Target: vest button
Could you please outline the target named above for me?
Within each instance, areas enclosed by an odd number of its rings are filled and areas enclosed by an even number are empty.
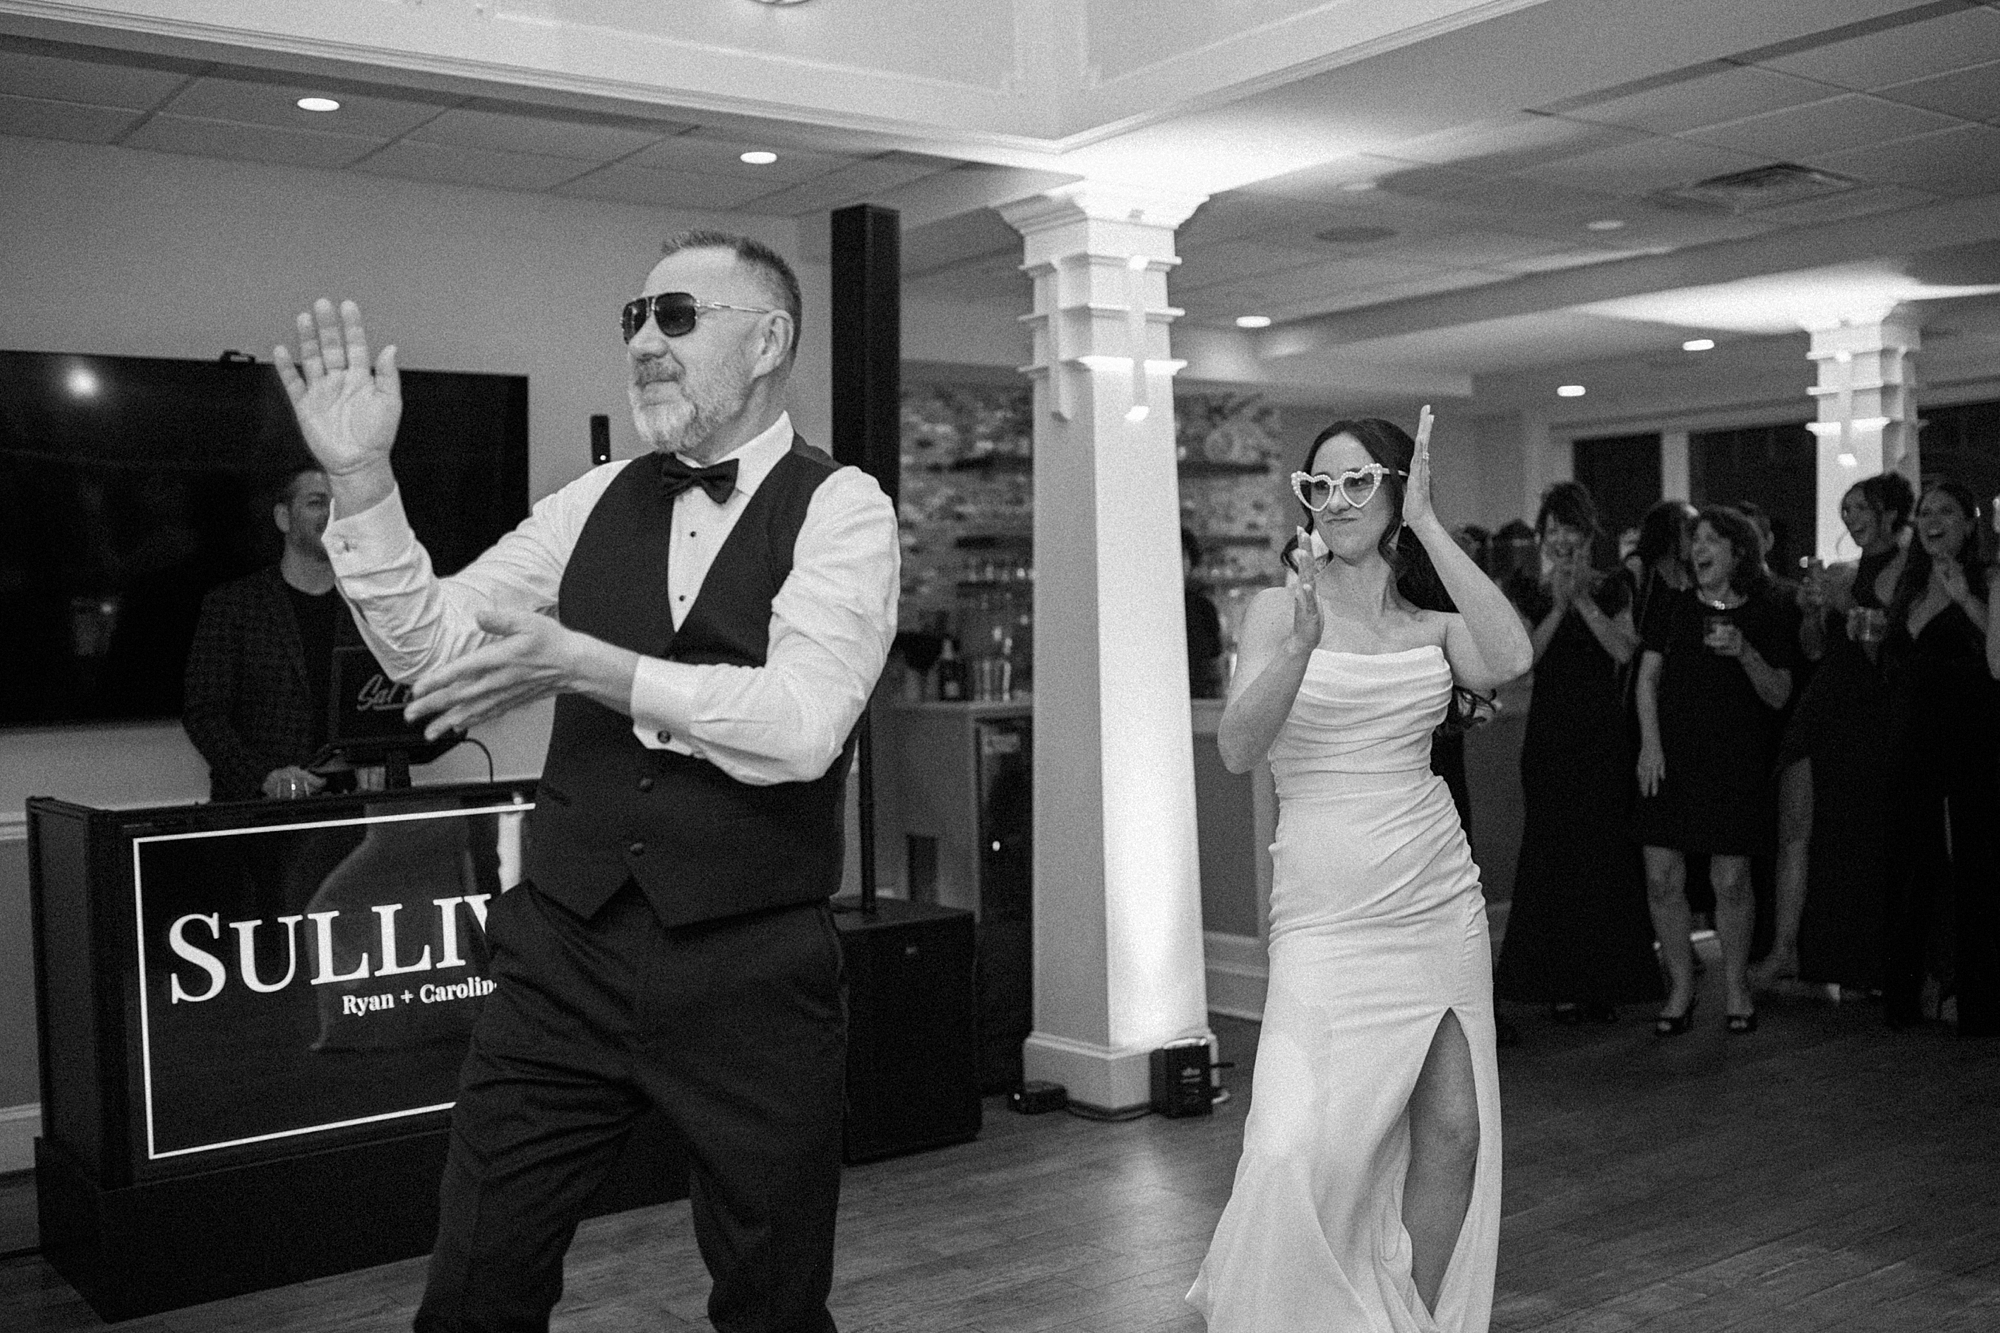
[[[652,777],[648,776],[639,778],[637,785],[637,789],[642,793],[646,793],[652,791],[655,785]]]
[[[635,840],[628,845],[628,851],[631,855],[636,857],[642,855],[646,849],[646,844],[642,841]]]

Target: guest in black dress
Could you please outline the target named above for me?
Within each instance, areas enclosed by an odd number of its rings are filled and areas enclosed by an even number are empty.
[[[1516,593],[1516,604],[1529,624],[1535,653],[1534,690],[1521,756],[1524,827],[1497,978],[1501,998],[1550,1003],[1556,1021],[1615,1020],[1617,1005],[1661,998],[1639,848],[1630,829],[1634,743],[1625,722],[1621,669],[1636,653],[1638,641],[1631,614],[1632,583],[1624,569],[1608,575],[1591,567],[1590,555],[1599,528],[1595,506],[1584,486],[1562,481],[1545,492],[1538,518],[1541,579]]]
[[[1687,857],[1706,857],[1716,898],[1716,927],[1722,943],[1727,1028],[1734,1033],[1754,1032],[1756,1019],[1747,973],[1754,913],[1749,858],[1775,845],[1775,762],[1780,712],[1790,696],[1798,655],[1795,604],[1766,591],[1759,536],[1750,522],[1732,509],[1710,506],[1699,511],[1690,548],[1694,588],[1676,597],[1645,629],[1637,692],[1641,734],[1637,771],[1640,791],[1636,820],[1644,855],[1651,913],[1670,989],[1655,1029],[1663,1037],[1687,1032],[1695,996],[1685,883]]]
[[[1634,578],[1633,623],[1643,644],[1651,626],[1674,603],[1676,593],[1686,591],[1693,584],[1688,568],[1689,547],[1696,508],[1686,500],[1665,499],[1651,506],[1642,517],[1635,547],[1622,562]],[[1704,859],[1687,864],[1685,894],[1691,910],[1691,925],[1704,930],[1712,926],[1714,900]],[[1638,674],[1636,665],[1625,673],[1625,705],[1631,742],[1635,755],[1640,742],[1636,690]]]
[[[1673,592],[1686,590],[1692,584],[1687,565],[1692,525],[1698,511],[1685,500],[1663,500],[1650,507],[1641,520],[1637,544],[1624,562],[1634,581],[1634,625],[1643,640],[1649,615],[1665,608]]]
[[[1184,526],[1181,530],[1184,583],[1184,606],[1191,698],[1220,698],[1224,684],[1223,656],[1225,647],[1220,618],[1214,603],[1195,579],[1204,553],[1198,537]]]
[[[2000,715],[1988,663],[1989,570],[1985,562],[1980,504],[1964,487],[1944,480],[1929,487],[1917,509],[1916,536],[1888,609],[1888,633],[1882,652],[1896,726],[1889,946],[1885,992],[1886,1018],[1901,1027],[1920,1020],[1927,940],[1939,919],[1939,898],[1950,902],[1951,975],[1942,988],[1956,994],[1960,1036],[2000,1036],[2000,860],[1995,847],[1996,801],[2000,801],[1995,749],[2000,749]]]
[[[1858,563],[1811,571],[1800,590],[1800,645],[1806,657],[1818,662],[1786,729],[1780,755],[1778,876],[1773,946],[1752,974],[1758,986],[1793,978],[1861,990],[1880,990],[1882,982],[1891,735],[1888,690],[1875,660],[1887,621],[1883,613],[1902,570],[1914,494],[1907,479],[1893,472],[1870,477],[1850,488],[1841,503],[1841,519],[1861,553]]]

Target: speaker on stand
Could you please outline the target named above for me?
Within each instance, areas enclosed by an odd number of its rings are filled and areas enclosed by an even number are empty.
[[[973,915],[962,910],[876,898],[873,719],[865,712],[858,728],[856,777],[859,812],[860,897],[834,902],[849,984],[848,1112],[844,1158],[852,1163],[968,1140],[980,1129],[978,1027],[974,986]],[[859,204],[831,214],[831,344],[833,457],[872,474],[894,505],[900,490],[900,222],[895,210]]]

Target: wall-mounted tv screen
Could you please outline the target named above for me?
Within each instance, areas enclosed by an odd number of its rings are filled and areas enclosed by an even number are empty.
[[[0,351],[0,727],[178,717],[181,710],[183,671],[201,600],[210,588],[276,561],[281,547],[271,508],[286,477],[310,461],[275,370],[263,363]],[[525,376],[404,370],[404,408],[394,451],[395,467],[412,525],[442,573],[462,567],[528,513],[528,384]]]

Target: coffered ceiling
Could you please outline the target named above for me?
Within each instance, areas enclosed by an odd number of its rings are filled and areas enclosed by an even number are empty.
[[[1017,239],[986,205],[1083,174],[1153,181],[1212,195],[1182,230],[1171,290],[1191,339],[1229,339],[1277,385],[1454,383],[1524,400],[1591,366],[1606,380],[1676,381],[1684,338],[1714,336],[1710,381],[1729,359],[1792,357],[1803,381],[1800,320],[1916,299],[1935,316],[1926,380],[1994,373],[2000,347],[2000,0],[1512,0],[1242,0],[816,0],[780,9],[733,0],[471,3],[467,0],[334,0],[309,8],[223,0],[106,5],[0,0],[0,133],[665,206],[803,217],[862,200],[904,209],[906,289],[916,301],[1024,307]],[[1795,168],[1728,191],[1701,184],[1779,165]],[[294,105],[311,93],[339,98],[338,113],[314,115]],[[1270,329],[1238,334],[1239,315],[1269,316]],[[739,160],[751,148],[777,153],[762,167]]]

